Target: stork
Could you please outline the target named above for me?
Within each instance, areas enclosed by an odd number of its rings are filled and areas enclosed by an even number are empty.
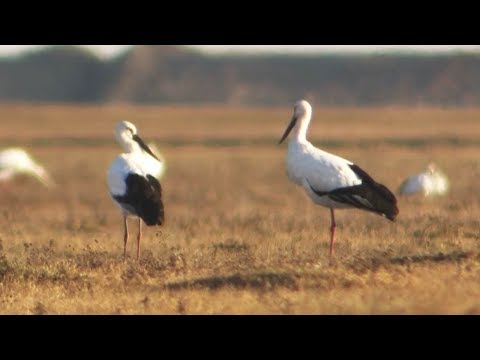
[[[286,161],[287,175],[292,182],[302,187],[314,203],[330,209],[331,218],[330,235],[330,247],[329,254],[332,258],[336,225],[335,221],[334,210],[344,208],[356,208],[376,213],[393,221],[398,214],[397,201],[393,193],[385,186],[377,182],[366,172],[357,165],[350,161],[315,147],[307,140],[306,136],[312,115],[312,107],[306,100],[298,100],[294,106],[294,112],[290,122],[280,140],[279,145],[284,141],[293,129],[293,134],[289,141]]]
[[[129,235],[127,217],[138,217],[137,253],[136,257],[139,261],[140,253],[140,242],[142,235],[142,220],[149,226],[162,225],[164,221],[164,208],[162,200],[162,190],[161,185],[157,178],[162,170],[162,164],[138,135],[135,125],[126,121],[121,121],[116,125],[115,134],[116,139],[126,152],[121,154],[114,159],[108,171],[107,178],[109,190],[113,199],[120,208],[123,216],[124,232],[124,261],[126,257],[126,247]]]

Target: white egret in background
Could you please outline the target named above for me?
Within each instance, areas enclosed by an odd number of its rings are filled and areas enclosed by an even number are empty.
[[[293,133],[288,145],[287,160],[287,174],[290,180],[303,188],[314,203],[329,208],[331,216],[330,239],[330,257],[332,256],[336,225],[334,214],[334,209],[341,208],[358,208],[379,214],[393,221],[399,212],[395,196],[387,187],[378,183],[361,168],[350,161],[316,148],[306,138],[312,114],[312,108],[308,102],[303,99],[295,103],[293,116],[289,124],[279,142],[281,144],[293,129]]]

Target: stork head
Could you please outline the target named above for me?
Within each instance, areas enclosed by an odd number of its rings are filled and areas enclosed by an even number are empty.
[[[137,130],[134,124],[131,123],[127,121],[121,121],[119,122],[118,122],[115,128],[115,136],[118,142],[122,145],[126,142],[130,142],[133,140],[133,136],[137,135]]]
[[[129,152],[138,151],[143,151],[150,155],[158,160],[157,158],[141,138],[137,134],[137,129],[133,123],[126,121],[121,121],[116,124],[115,130],[115,136],[117,140],[122,146],[125,150]]]
[[[286,129],[279,142],[280,145],[286,138],[298,122],[300,122],[305,130],[305,133],[312,114],[312,108],[310,104],[305,100],[298,100],[294,105],[294,112],[289,124]]]

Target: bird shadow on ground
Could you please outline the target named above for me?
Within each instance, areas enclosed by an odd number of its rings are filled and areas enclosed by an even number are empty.
[[[391,268],[395,266],[407,267],[413,264],[432,263],[456,263],[473,259],[480,259],[480,252],[455,251],[454,252],[419,255],[391,256],[381,254],[377,256],[365,258],[355,258],[343,264],[328,265],[313,271],[289,272],[260,272],[244,274],[238,273],[223,276],[219,275],[172,282],[165,284],[161,289],[168,290],[202,289],[217,290],[224,288],[268,290],[273,290],[279,288],[284,288],[296,291],[300,288],[325,289],[336,287],[348,288],[355,285],[355,281],[346,276],[347,272],[364,273],[370,271],[374,272],[382,268]],[[343,268],[348,271],[331,271],[336,269]]]
[[[298,288],[296,277],[292,274],[286,273],[282,273],[264,272],[266,273],[242,274],[236,274],[225,276],[214,276],[183,281],[169,283],[165,285],[165,288],[169,290],[192,289],[209,289],[214,290],[226,287],[231,287],[239,289],[249,288],[262,289],[272,289],[278,287],[288,288],[293,290]]]
[[[454,251],[446,253],[440,252],[432,254],[409,255],[395,256],[389,256],[384,254],[380,254],[376,256],[365,258],[356,257],[352,260],[347,262],[346,266],[357,272],[374,271],[382,267],[388,267],[392,265],[408,266],[414,264],[437,263],[452,263],[459,262],[470,259],[480,259],[480,253],[472,251]]]

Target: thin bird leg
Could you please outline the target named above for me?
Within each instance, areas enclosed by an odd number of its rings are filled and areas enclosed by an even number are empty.
[[[124,216],[124,262],[126,259],[126,248],[128,237],[128,229],[127,218],[128,217]]]
[[[330,249],[329,254],[331,258],[333,254],[333,248],[335,232],[336,225],[335,220],[334,213],[334,209],[332,208],[330,208],[331,216],[331,229],[330,227],[331,232]]]
[[[141,228],[141,223],[142,221],[140,217],[139,219],[139,223],[137,239],[137,261],[139,260],[140,250],[140,243],[142,232]]]

